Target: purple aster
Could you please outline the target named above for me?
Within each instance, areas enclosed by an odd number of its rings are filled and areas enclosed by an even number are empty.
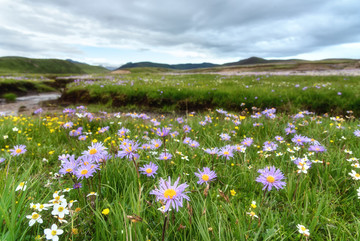
[[[251,138],[246,138],[240,143],[243,145],[249,147],[252,145],[253,141],[253,139]]]
[[[75,183],[73,186],[74,189],[78,189],[82,187],[82,184],[80,183]]]
[[[187,125],[185,125],[184,124],[183,129],[185,133],[189,133],[191,131],[191,127]]]
[[[224,141],[228,141],[231,139],[231,135],[230,137],[229,135],[225,133],[221,133],[220,136],[220,138]]]
[[[78,179],[83,179],[84,177],[87,178],[94,176],[92,175],[97,171],[93,168],[91,168],[91,165],[86,165],[82,164],[84,165],[79,166],[75,171],[74,173]]]
[[[121,136],[126,136],[124,135],[130,131],[130,130],[126,128],[122,127],[119,131],[118,129],[118,135]]]
[[[161,153],[159,159],[160,160],[166,160],[164,161],[169,160],[173,157],[172,156],[170,153]]]
[[[184,145],[185,144],[188,144],[192,141],[191,138],[187,137],[183,140]]]
[[[204,149],[205,152],[211,155],[215,155],[218,154],[219,150],[219,149],[215,147],[216,148],[210,148]]]
[[[213,181],[217,176],[215,172],[210,170],[210,168],[204,166],[203,171],[199,171],[201,170],[199,168],[198,171],[200,173],[194,173],[199,179],[199,181],[197,183],[201,185],[201,184],[205,183],[208,184],[208,182]]]
[[[97,132],[99,133],[103,133],[109,130],[109,126],[107,126],[102,128]]]
[[[13,156],[17,156],[21,154],[24,154],[27,150],[26,151],[26,146],[24,145],[17,145],[12,149],[10,149],[11,155]]]
[[[4,162],[5,160],[5,158],[0,158],[0,163]]]
[[[305,136],[298,135],[294,135],[294,137],[290,140],[296,144],[294,145],[303,146],[304,143],[310,142],[310,138],[309,138]]]
[[[298,166],[302,166],[306,165],[310,168],[312,164],[312,162],[306,158],[298,158],[294,160],[294,164],[296,164]]]
[[[222,147],[218,153],[221,156],[226,158],[226,160],[230,159],[230,157],[233,157],[233,148],[231,146],[227,145],[227,146]]]
[[[73,122],[68,122],[63,125],[63,127],[66,129],[74,127],[73,126]]]
[[[175,131],[170,133],[171,137],[173,137],[173,138],[177,136],[179,133],[178,131]]]
[[[277,144],[273,142],[268,141],[264,143],[263,146],[263,151],[266,151],[271,152],[276,150],[278,145]]]
[[[164,128],[159,128],[156,130],[156,134],[161,137],[165,137],[165,136],[169,135],[171,128],[170,128],[162,127]]]
[[[148,176],[149,178],[150,176],[154,178],[156,177],[153,175],[157,174],[158,166],[155,164],[151,162],[150,163],[143,166],[144,167],[139,168],[139,171],[143,172],[141,173]]]
[[[150,141],[152,142],[151,143],[152,149],[156,149],[160,147],[162,145],[162,141],[159,139],[154,139]]]
[[[283,141],[283,137],[279,136],[275,136],[275,140],[280,142]]]
[[[293,134],[291,133],[296,133],[296,130],[295,129],[291,129],[290,127],[286,128],[285,129],[286,135]]]
[[[358,129],[353,132],[353,133],[356,137],[360,137],[360,130]]]
[[[44,111],[42,110],[44,109],[40,108],[36,110],[35,109],[34,114],[40,114]]]
[[[76,170],[77,164],[77,163],[74,158],[70,158],[70,160],[66,160],[66,161],[62,163],[61,169],[59,171],[60,174],[64,174],[64,175],[68,173],[70,174],[74,173],[75,168]]]
[[[182,120],[184,119],[180,117],[175,120],[180,124],[181,124],[185,121]]]
[[[193,140],[192,140],[189,142],[189,146],[195,148],[199,147],[200,145],[197,141]]]
[[[95,161],[97,161],[102,158],[106,155],[108,154],[106,150],[107,148],[103,146],[103,143],[99,142],[101,143],[92,143],[92,145],[90,146],[88,146],[88,150],[81,153],[85,156],[90,158]]]
[[[136,153],[138,148],[139,148],[139,144],[136,142],[128,142],[126,145],[122,145],[120,146],[121,150],[119,151],[118,152],[117,156],[121,158],[127,157],[130,161],[134,159],[136,159],[135,160],[139,158],[139,155]]]
[[[278,169],[276,169],[273,165],[272,167],[268,167],[263,169],[258,170],[258,171],[261,175],[256,179],[256,182],[259,182],[263,184],[264,186],[262,190],[266,190],[266,187],[269,192],[274,186],[277,190],[282,189],[283,189],[286,184],[285,182],[281,181],[282,180],[285,178],[282,172]]]
[[[83,141],[87,139],[87,136],[85,135],[80,135],[78,138],[78,140]]]
[[[319,145],[311,145],[308,150],[314,152],[318,153],[321,152],[325,152],[326,150],[323,146]]]
[[[159,187],[159,188],[151,191],[150,194],[152,195],[156,195],[156,200],[159,201],[159,200],[165,203],[165,207],[164,212],[167,212],[170,208],[171,206],[178,211],[178,208],[183,206],[183,200],[185,199],[189,201],[190,201],[189,197],[186,194],[185,190],[188,186],[190,186],[185,183],[178,185],[180,178],[177,179],[173,185],[171,185],[171,180],[169,176],[168,178],[168,182],[161,178],[160,180]]]

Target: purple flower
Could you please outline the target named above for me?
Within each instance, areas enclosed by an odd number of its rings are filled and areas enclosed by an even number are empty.
[[[141,173],[148,176],[149,178],[150,176],[154,178],[156,177],[153,175],[157,174],[158,166],[155,164],[151,162],[150,163],[143,166],[144,167],[139,168],[139,171],[143,172]]]
[[[199,179],[199,181],[197,183],[201,185],[202,184],[204,183],[209,184],[207,183],[215,179],[216,179],[217,176],[215,172],[210,170],[208,167],[204,167],[202,172],[199,168],[198,170],[199,173],[194,172],[196,173],[195,174]]]
[[[281,181],[282,180],[285,178],[282,172],[278,169],[276,169],[273,165],[272,167],[268,167],[263,169],[258,170],[258,171],[261,175],[256,179],[256,182],[259,182],[263,184],[264,186],[262,190],[268,189],[268,191],[271,191],[272,187],[275,187],[277,190],[282,189],[283,189],[286,184],[285,182]]]
[[[296,130],[295,129],[291,129],[290,127],[286,128],[285,129],[286,135],[293,134],[291,133],[296,133]]]
[[[136,142],[131,142],[131,141],[125,144],[126,145],[122,145],[119,147],[123,150],[118,151],[118,152],[117,156],[122,158],[126,157],[127,158],[131,161],[132,159],[136,159],[135,160],[139,158],[139,156],[136,152],[139,147],[139,144]]]
[[[106,150],[107,148],[103,146],[103,143],[99,142],[101,143],[92,143],[92,145],[87,147],[89,148],[88,150],[83,152],[82,154],[87,157],[91,158],[92,160],[97,161],[102,158],[106,155],[108,154]]]
[[[185,133],[189,133],[191,129],[191,127],[187,125],[185,125],[184,124],[183,129]]]
[[[187,137],[183,140],[184,145],[185,144],[188,144],[192,141],[191,138]]]
[[[195,148],[199,147],[200,145],[197,141],[193,140],[192,140],[189,142],[189,146]]]
[[[173,137],[173,138],[177,136],[179,133],[178,131],[175,131],[170,133],[171,137]]]
[[[221,139],[225,141],[229,141],[231,139],[231,135],[230,137],[229,135],[225,133],[221,133],[220,136]]]
[[[17,145],[12,149],[10,149],[11,155],[13,156],[17,156],[21,154],[24,154],[27,150],[26,151],[26,146],[24,145]]]
[[[73,186],[74,189],[78,189],[82,187],[82,184],[80,183],[75,183]]]
[[[268,141],[264,143],[263,147],[263,151],[266,151],[271,152],[276,150],[278,145],[277,144],[273,142]]]
[[[63,125],[63,127],[66,129],[74,127],[73,126],[73,122],[68,122]]]
[[[326,150],[323,146],[319,145],[311,145],[308,150],[311,151],[318,153],[321,152],[325,152]]]
[[[161,178],[160,181],[159,188],[151,191],[150,194],[152,195],[156,195],[156,199],[157,201],[162,200],[160,201],[165,202],[165,207],[164,212],[167,212],[171,206],[178,211],[178,208],[183,206],[183,199],[190,201],[189,197],[186,194],[185,190],[188,186],[190,186],[185,183],[178,185],[179,181],[180,178],[177,179],[173,185],[171,185],[171,181],[170,177],[168,177],[168,182]]]
[[[35,109],[34,114],[39,114],[43,112],[43,110],[44,109],[40,108],[36,110]]]
[[[275,140],[279,141],[279,142],[283,141],[283,137],[279,136],[275,136]]]
[[[121,136],[125,136],[125,134],[131,130],[128,129],[123,127],[119,130],[118,131],[118,135]]]
[[[154,139],[150,141],[152,142],[151,143],[152,149],[156,149],[160,147],[162,145],[162,141],[158,139]]]
[[[164,128],[159,128],[156,130],[156,134],[161,137],[165,137],[165,136],[169,135],[171,128],[170,128],[162,127]]]
[[[5,158],[0,158],[0,163],[4,162],[5,160]]]
[[[95,168],[91,168],[91,165],[86,165],[82,164],[84,165],[79,166],[74,173],[78,179],[83,179],[84,177],[87,178],[91,177],[96,172]]]
[[[74,158],[73,156],[72,158],[69,159],[71,160],[66,160],[62,165],[61,169],[59,171],[60,174],[65,174],[69,173],[70,174],[74,173],[75,168],[76,170],[77,163]]]
[[[109,130],[109,126],[107,126],[102,128],[97,132],[99,133],[103,133]]]
[[[294,145],[303,146],[304,143],[307,143],[311,141],[310,138],[309,138],[305,136],[298,135],[294,135],[294,137],[290,140],[296,144]]]
[[[87,139],[87,136],[85,135],[81,135],[78,137],[78,141],[79,140],[83,141]]]
[[[360,130],[358,129],[353,132],[353,133],[356,137],[360,137]]]
[[[253,139],[251,138],[246,138],[240,143],[243,145],[249,147],[252,145],[253,141]]]
[[[219,150],[219,149],[215,147],[216,148],[210,148],[204,149],[205,152],[211,155],[215,155],[218,154]]]
[[[230,159],[230,157],[233,157],[233,148],[231,146],[227,145],[227,146],[222,147],[218,153],[221,156],[226,158],[226,160]]]
[[[161,153],[159,159],[160,160],[166,160],[164,161],[169,160],[173,157],[172,156],[170,153]]]

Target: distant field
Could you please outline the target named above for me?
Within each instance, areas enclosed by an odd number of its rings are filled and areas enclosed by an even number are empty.
[[[262,108],[269,108],[274,107],[282,111],[295,112],[299,109],[313,111],[320,113],[331,113],[344,114],[350,110],[360,114],[360,77],[354,76],[274,76],[270,75],[256,76],[226,76],[206,74],[166,75],[150,73],[140,73],[121,76],[115,75],[106,79],[100,78],[96,81],[79,80],[69,85],[62,97],[63,101],[70,103],[101,104],[111,108],[128,107],[137,110],[156,109],[166,111],[187,111],[220,108],[241,111],[245,109],[250,109],[254,106]]]

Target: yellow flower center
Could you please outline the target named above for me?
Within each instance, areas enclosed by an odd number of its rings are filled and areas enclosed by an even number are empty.
[[[21,153],[22,150],[18,148],[18,150],[17,148],[15,152],[17,153]]]
[[[257,206],[255,204],[251,204],[252,209],[253,208],[256,208]]]
[[[360,177],[360,174],[356,173],[355,175],[356,177]]]
[[[66,172],[72,172],[73,169],[72,168],[68,168],[67,167]]]
[[[82,175],[86,175],[88,172],[89,171],[85,169],[81,171],[81,173]]]
[[[266,180],[268,181],[266,182],[273,183],[275,182],[275,178],[272,176],[268,176]]]
[[[146,171],[146,173],[150,174],[151,172],[152,174],[152,169],[151,168],[147,168]]]
[[[207,174],[203,174],[205,175],[202,175],[202,179],[205,181],[208,181],[209,180],[209,176]]]
[[[156,144],[153,146],[158,147],[159,147],[159,144]]]
[[[166,156],[164,156],[163,159],[166,160],[169,158]]]
[[[172,198],[176,195],[176,191],[173,189],[167,189],[164,193],[164,197],[167,198],[174,199]]]
[[[22,182],[18,185],[21,187],[22,187],[26,184],[23,182]]]
[[[56,230],[52,230],[51,233],[52,236],[54,236],[58,233],[57,232]]]
[[[306,229],[304,226],[302,227],[301,228],[302,231],[306,231]]]
[[[230,152],[226,151],[225,150],[224,155],[229,155],[229,153]]]
[[[44,208],[44,205],[42,204],[40,204],[39,208],[42,209]]]
[[[89,151],[90,155],[93,155],[97,153],[97,150],[96,149],[92,149]]]
[[[56,196],[55,199],[55,200],[59,200],[60,198],[60,196]]]
[[[40,215],[36,213],[32,215],[32,219],[37,219],[39,216]]]
[[[60,212],[62,212],[64,209],[64,207],[59,207],[58,210]]]

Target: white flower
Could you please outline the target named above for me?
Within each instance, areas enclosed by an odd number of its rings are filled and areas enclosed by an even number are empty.
[[[97,196],[97,193],[95,192],[90,192],[87,196],[87,197],[92,196]]]
[[[12,130],[15,132],[17,132],[19,129],[16,127],[15,126]]]
[[[301,165],[297,165],[297,166],[299,170],[297,170],[297,173],[304,173],[306,174],[308,169],[311,167],[304,163],[298,163]]]
[[[354,163],[350,165],[354,167],[356,168],[360,168],[360,164],[358,163]]]
[[[310,233],[308,229],[306,229],[306,227],[300,224],[297,225],[298,231],[299,233],[304,235],[305,236],[309,236],[310,234]]]
[[[59,192],[55,192],[53,195],[53,198],[55,198],[49,201],[50,202],[54,203],[52,204],[56,204],[65,203],[66,205],[67,202],[63,195],[60,196],[58,193]]]
[[[348,154],[352,154],[352,151],[345,149],[344,152]]]
[[[6,139],[8,138],[8,135],[4,135],[3,138]]]
[[[351,173],[348,174],[354,179],[352,180],[360,180],[360,174],[356,173],[355,170],[352,170]]]
[[[357,190],[358,199],[360,199],[360,186]]]
[[[67,205],[66,203],[64,204],[55,204],[53,208],[53,211],[51,213],[52,215],[57,216],[60,218],[64,218],[65,215],[69,214],[69,210],[67,209]]]
[[[257,218],[259,217],[255,214],[256,213],[252,211],[250,212],[245,213],[247,214],[252,218]]]
[[[17,187],[15,190],[16,191],[20,190],[25,191],[27,187],[26,183],[28,182],[21,182]]]
[[[61,191],[65,192],[68,192],[74,188],[66,188]]]
[[[68,207],[71,208],[75,202],[79,202],[76,200],[70,200],[68,204]]]
[[[46,234],[46,239],[49,240],[57,241],[59,240],[58,235],[60,235],[64,232],[63,231],[62,229],[58,229],[57,225],[55,224],[54,223],[51,227],[51,229],[45,229],[44,232],[45,236]]]
[[[32,215],[27,215],[26,218],[30,219],[29,224],[29,226],[33,226],[36,222],[41,223],[43,223],[43,220],[41,219],[41,215],[40,215],[35,212],[33,212]]]
[[[157,209],[163,213],[165,213],[164,209],[165,211],[165,205],[164,205],[159,208]],[[172,211],[172,209],[168,209],[168,211]]]

